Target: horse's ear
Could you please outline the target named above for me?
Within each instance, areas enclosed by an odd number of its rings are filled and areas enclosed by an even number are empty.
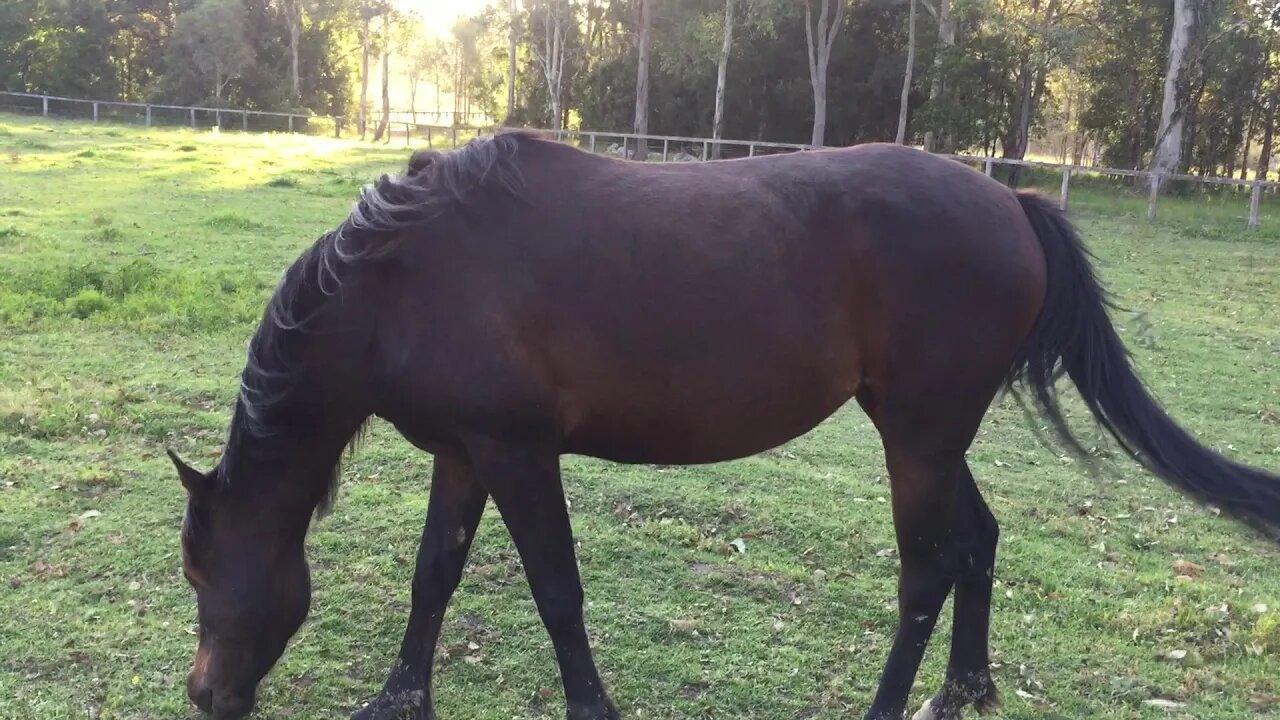
[[[166,452],[174,465],[184,488],[192,495],[204,493],[209,487],[209,477],[184,462],[170,449],[166,447]]]
[[[442,153],[432,150],[421,150],[416,152],[411,156],[408,167],[408,177],[414,177],[419,175],[442,157]]]

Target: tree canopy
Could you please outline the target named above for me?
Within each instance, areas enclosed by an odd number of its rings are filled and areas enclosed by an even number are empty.
[[[388,67],[399,109],[456,112],[460,123],[484,116],[493,122],[627,132],[643,117],[650,133],[838,145],[894,140],[904,117],[904,141],[1018,157],[1051,149],[1063,160],[1080,162],[1087,155],[1115,167],[1146,168],[1157,145],[1167,87],[1176,90],[1171,116],[1180,124],[1178,170],[1207,174],[1255,172],[1270,167],[1279,79],[1277,75],[1277,0],[1197,0],[1184,37],[1175,38],[1175,0],[918,0],[915,34],[909,35],[911,0],[492,0],[475,16],[461,18],[443,39],[425,31],[420,16],[385,0],[10,0],[0,5],[0,88],[91,98],[178,102],[353,116],[361,100],[362,53],[371,53],[370,73]],[[1174,76],[1170,75],[1170,40],[1186,43]],[[365,107],[374,114],[382,101],[374,82]],[[909,56],[913,72],[904,87]]]

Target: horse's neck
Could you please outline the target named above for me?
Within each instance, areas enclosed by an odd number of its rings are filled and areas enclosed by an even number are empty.
[[[252,431],[239,417],[234,421],[226,458],[227,481],[246,494],[253,503],[276,507],[283,516],[296,516],[303,523],[316,510],[327,510],[337,483],[341,455],[360,430],[364,420],[347,413],[334,412],[321,414],[306,424],[281,425],[269,431]]]

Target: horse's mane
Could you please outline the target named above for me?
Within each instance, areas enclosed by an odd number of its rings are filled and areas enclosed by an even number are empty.
[[[251,340],[221,468],[224,482],[230,482],[228,468],[237,468],[252,445],[255,456],[271,444],[258,441],[290,433],[297,421],[285,411],[302,377],[297,350],[302,333],[314,331],[342,292],[344,282],[364,268],[391,257],[413,230],[422,230],[444,217],[474,217],[493,210],[502,201],[519,196],[523,182],[516,159],[520,146],[543,139],[526,132],[511,132],[474,140],[449,154],[426,150],[414,154],[404,175],[384,175],[363,189],[349,216],[340,226],[322,236],[287,269],[274,292]],[[327,511],[337,487],[338,468],[335,464],[325,497],[318,506],[318,512]]]

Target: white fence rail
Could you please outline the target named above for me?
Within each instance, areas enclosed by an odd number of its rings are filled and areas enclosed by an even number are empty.
[[[280,127],[263,127],[256,123],[252,129],[294,132],[315,130],[317,125],[332,125],[334,136],[339,137],[351,118],[318,116],[295,113],[82,99],[27,93],[0,92],[0,99],[9,98],[26,102],[30,107],[0,105],[0,109],[16,109],[51,116],[51,103],[80,108],[79,112],[53,112],[59,116],[91,117],[96,122],[103,118],[103,109],[123,108],[131,111],[135,119],[140,111],[146,126],[153,126],[157,111],[182,113],[181,122],[198,128],[198,116],[224,128],[224,118],[239,119],[241,130],[250,131],[250,118],[271,118]],[[571,140],[593,152],[609,152],[625,158],[634,157],[643,142],[647,153],[660,154],[652,146],[660,144],[662,161],[707,161],[726,148],[745,149],[748,157],[764,153],[809,151],[816,148],[806,144],[656,135],[588,130],[544,130],[562,140]],[[1156,218],[1159,196],[1150,180],[1153,175],[1150,171],[1079,165],[1069,165],[992,157],[951,154],[943,156],[965,164],[981,166],[986,175],[992,176],[995,164],[1061,172],[1060,205],[1065,209],[1069,203],[1072,175],[1083,173],[1140,179],[1153,186],[1148,196],[1147,220]],[[389,121],[387,142],[396,134],[403,135],[406,146],[411,146],[415,136],[433,147],[438,139],[457,148],[465,137],[497,133],[507,128],[492,126],[468,126],[455,123],[449,124],[414,123],[411,118]],[[1250,230],[1258,228],[1262,190],[1276,191],[1280,182],[1208,176],[1170,175],[1165,180],[1250,188],[1250,206],[1246,223]],[[424,116],[453,116],[449,113],[419,113]],[[602,141],[622,141],[612,143],[602,149]],[[370,117],[365,124],[367,128],[375,125]]]
[[[199,126],[198,119],[212,119],[218,127],[233,127],[237,119],[243,131],[250,131],[250,118],[271,118],[276,120],[271,128],[293,132],[303,130],[309,122],[325,118],[302,113],[289,113],[230,108],[187,106],[73,98],[50,95],[10,92],[0,92],[0,99],[10,99],[0,109],[11,109],[38,113],[45,117],[73,117],[81,119],[91,119],[95,122],[105,119],[106,111],[121,109],[127,110],[132,118],[141,119],[146,127],[161,123],[160,114],[167,111],[170,122],[164,124],[188,124],[193,128]]]

